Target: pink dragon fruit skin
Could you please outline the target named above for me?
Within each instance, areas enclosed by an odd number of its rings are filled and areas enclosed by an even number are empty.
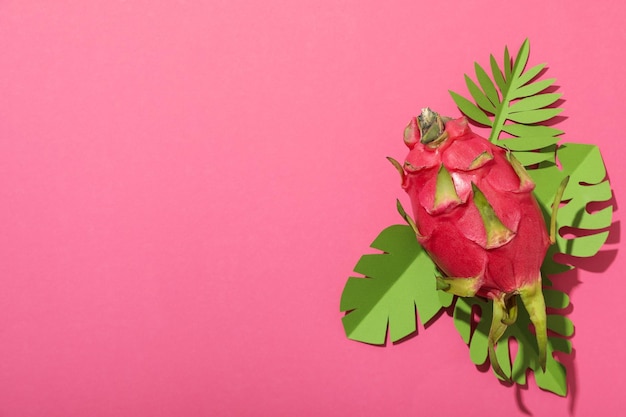
[[[541,210],[532,193],[534,184],[522,166],[508,151],[493,144],[471,131],[466,118],[450,119],[441,117],[429,109],[424,109],[419,117],[413,118],[405,130],[404,139],[410,150],[403,166],[390,159],[402,175],[402,186],[410,198],[415,220],[405,217],[413,227],[420,243],[445,276],[436,278],[439,289],[461,296],[480,296],[493,300],[493,319],[488,340],[490,362],[497,374],[507,379],[497,361],[495,354],[495,345],[509,325],[515,321],[517,313],[516,296],[520,295],[534,325],[539,351],[539,364],[545,371],[547,338],[545,305],[541,288],[540,268],[551,242]]]

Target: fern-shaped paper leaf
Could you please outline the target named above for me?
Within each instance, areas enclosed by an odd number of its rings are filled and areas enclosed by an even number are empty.
[[[526,143],[527,139],[542,138],[549,144],[555,144],[561,131],[538,124],[551,120],[563,110],[552,106],[561,98],[561,93],[543,92],[554,84],[554,79],[540,80],[534,81],[545,68],[546,64],[538,64],[525,71],[528,60],[530,48],[528,39],[522,45],[515,59],[511,62],[508,50],[506,47],[502,68],[493,56],[490,56],[490,65],[491,75],[476,62],[475,67],[476,84],[467,74],[465,80],[473,101],[469,100],[461,95],[452,91],[450,93],[458,108],[469,118],[480,124],[491,127],[490,140],[495,143],[506,139],[506,144],[500,144],[518,150],[533,151],[537,142]],[[503,131],[509,135],[505,138]]]
[[[350,277],[345,285],[340,302],[340,310],[348,313],[343,318],[343,325],[348,338],[366,343],[382,345],[386,340],[387,331],[392,342],[397,341],[417,331],[416,318],[416,308],[422,324],[432,319],[442,308],[450,305],[452,296],[436,290],[435,278],[437,271],[434,264],[418,243],[412,229],[404,225],[394,225],[383,230],[370,246],[384,253],[363,255],[355,267],[355,272],[364,275],[364,278]]]
[[[492,122],[485,112],[482,110],[475,104],[469,100],[454,92],[450,91],[450,93],[458,107],[460,108],[463,113],[473,120],[477,122],[486,126],[492,126]],[[488,100],[485,95],[485,99]]]

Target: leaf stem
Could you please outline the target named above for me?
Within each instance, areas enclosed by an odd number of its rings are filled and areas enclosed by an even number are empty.
[[[529,45],[529,41],[527,38],[520,48],[513,65],[512,71],[505,80],[506,89],[502,91],[502,99],[497,108],[494,121],[492,125],[492,130],[489,139],[494,145],[498,140],[503,126],[509,115],[509,105],[511,100],[509,94],[515,90],[514,82],[519,78],[528,60]],[[509,63],[507,62],[508,50],[505,50],[505,68],[508,68]]]

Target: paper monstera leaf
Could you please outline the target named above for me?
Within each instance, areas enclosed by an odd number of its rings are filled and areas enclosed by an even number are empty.
[[[385,344],[388,329],[390,341],[395,342],[417,331],[415,316],[416,309],[422,324],[428,323],[443,307],[450,306],[453,296],[437,290],[432,280],[437,272],[435,265],[417,242],[413,230],[407,226],[393,225],[382,231],[372,244],[373,248],[381,250],[381,254],[363,255],[355,267],[356,272],[370,278],[366,279],[354,277],[348,278],[341,301],[341,311],[352,311],[343,317],[343,324],[349,338],[373,344]]]
[[[515,57],[511,57],[506,47],[501,64],[491,55],[488,70],[475,63],[475,78],[465,75],[469,97],[450,91],[452,99],[464,115],[478,124],[490,128],[490,141],[509,150],[526,168],[536,185],[534,193],[545,214],[548,224],[559,185],[564,178],[569,177],[556,218],[558,230],[569,230],[568,234],[555,233],[556,241],[548,251],[541,270],[546,304],[548,311],[547,325],[549,332],[545,373],[539,365],[539,353],[528,315],[521,305],[517,321],[506,330],[499,341],[495,352],[505,377],[515,383],[525,384],[528,369],[534,373],[534,379],[540,388],[562,396],[567,394],[566,368],[552,354],[557,351],[569,354],[574,327],[563,311],[569,304],[569,296],[553,287],[550,279],[562,279],[558,274],[574,268],[570,265],[556,263],[554,256],[558,253],[579,257],[593,257],[606,241],[612,219],[611,190],[599,149],[592,144],[558,143],[563,132],[551,125],[562,109],[558,107],[560,94],[555,91],[553,78],[541,78],[547,65],[541,64],[527,68],[530,46],[526,39]],[[349,278],[342,294],[340,310],[346,313],[342,319],[347,338],[371,344],[384,344],[387,336],[394,343],[416,332],[416,315],[423,324],[433,319],[441,309],[453,305],[455,326],[464,342],[468,344],[471,361],[478,365],[487,362],[487,336],[492,317],[491,301],[479,297],[457,298],[435,289],[434,276],[438,274],[436,266],[416,240],[410,219],[399,205],[399,211],[410,224],[386,227],[371,245],[382,253],[364,255],[355,266],[355,272],[363,276]],[[596,211],[588,210],[590,203],[603,203],[604,208]],[[510,347],[512,340],[517,344],[515,355]]]

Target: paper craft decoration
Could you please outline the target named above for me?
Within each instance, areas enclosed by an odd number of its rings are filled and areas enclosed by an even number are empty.
[[[548,343],[545,373],[541,368],[538,347],[528,314],[520,303],[516,321],[505,330],[497,343],[495,355],[502,371],[496,377],[525,385],[527,369],[533,372],[536,383],[540,388],[562,396],[567,395],[566,368],[552,355],[556,351],[570,353],[574,325],[562,312],[570,304],[568,295],[554,288],[551,280],[563,279],[558,275],[574,267],[555,262],[554,255],[560,253],[578,257],[593,257],[606,241],[612,219],[611,192],[603,161],[597,146],[589,144],[558,143],[563,132],[549,124],[563,110],[557,105],[561,94],[554,91],[555,78],[542,79],[546,63],[527,68],[530,46],[526,39],[513,60],[506,47],[501,65],[491,54],[488,71],[475,63],[475,80],[465,75],[469,98],[450,90],[450,95],[462,113],[476,123],[491,128],[489,141],[507,149],[524,165],[535,184],[534,194],[549,224],[555,199],[562,201],[556,215],[555,243],[549,248],[541,269],[544,297],[547,310]],[[410,217],[398,203],[397,209],[409,225],[394,225],[383,230],[370,246],[382,253],[363,255],[353,270],[363,277],[350,277],[345,285],[339,309],[346,313],[342,319],[347,338],[371,344],[383,345],[387,336],[394,343],[416,332],[416,313],[422,324],[431,321],[442,308],[453,308],[455,326],[463,341],[469,346],[470,358],[477,365],[485,363],[488,357],[487,337],[492,320],[492,301],[479,297],[455,297],[436,289],[436,277],[442,273],[417,241]],[[567,176],[570,180],[561,197],[556,196],[560,184]],[[606,207],[595,212],[586,210],[590,203],[600,203]],[[509,348],[509,339],[517,341],[517,353],[513,356]],[[559,232],[565,225],[572,232],[564,237]]]

